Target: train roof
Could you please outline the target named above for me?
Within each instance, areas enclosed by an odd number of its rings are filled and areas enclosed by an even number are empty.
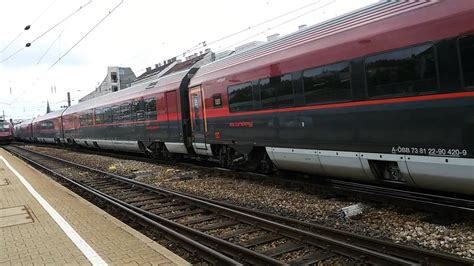
[[[430,15],[423,14],[422,19],[429,20],[435,20],[437,16],[449,16],[467,9],[474,9],[471,1],[459,1],[454,5],[445,0],[436,1],[430,0],[421,1],[380,1],[371,5],[321,23],[310,26],[270,42],[264,43],[252,49],[237,53],[231,55],[202,66],[194,76],[190,86],[198,85],[207,80],[216,79],[231,73],[235,73],[240,65],[251,62],[250,68],[258,68],[272,63],[271,55],[275,55],[279,61],[303,55],[309,51],[319,50],[339,44],[331,37],[336,35],[341,36],[337,41],[342,42],[361,40],[368,38],[377,34],[400,28],[414,23],[418,19],[419,10],[430,7]],[[402,23],[383,21],[403,14],[410,14],[410,21],[401,21]],[[370,24],[370,28],[364,27],[362,31],[352,34],[346,34],[350,31]],[[243,69],[249,70],[249,65]]]
[[[87,101],[82,102],[67,108],[63,115],[65,115],[74,113],[95,108],[120,102],[124,100],[140,97],[154,93],[158,93],[163,91],[167,91],[176,88],[176,84],[178,88],[183,78],[185,77],[189,70],[185,70],[179,72],[153,79],[149,81],[134,85],[128,88],[91,99]]]
[[[51,112],[38,117],[33,120],[32,123],[41,122],[41,121],[53,119],[61,116],[65,109],[65,108],[54,111]]]

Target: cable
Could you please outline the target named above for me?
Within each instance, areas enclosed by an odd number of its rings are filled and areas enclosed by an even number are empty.
[[[95,25],[81,38],[68,50],[63,55],[59,57],[57,61],[52,64],[48,71],[52,68],[63,58],[74,48],[86,37],[96,28],[110,15],[124,2],[124,0],[120,0],[122,1],[114,7],[114,8],[110,10],[108,14],[105,16]]]
[[[61,20],[57,23],[41,34],[30,42],[26,44],[26,47],[28,47],[36,41],[52,30],[56,27],[61,24],[68,19],[77,13],[92,2],[92,0],[88,0],[90,1],[83,5],[82,5],[76,10]]]
[[[3,48],[0,52],[1,53],[2,53],[12,45],[10,44],[12,44],[22,35],[24,31],[21,31],[18,35]]]
[[[243,40],[226,47],[226,48],[220,50],[219,52],[222,51],[224,51],[232,47],[234,47],[253,38],[258,36],[268,31],[281,26],[301,17],[318,10],[322,8],[326,7],[336,2],[338,0],[332,0],[332,1],[324,5],[317,8],[313,9],[298,16],[291,19],[285,21],[267,29],[251,36]]]
[[[203,46],[208,46],[216,43],[221,41],[235,36],[239,34],[252,29],[268,23],[275,20],[286,16],[306,8],[321,2],[321,0],[317,1],[309,4],[298,8],[293,10],[277,16],[264,21],[248,27],[246,28],[218,39],[207,43],[205,41],[194,46],[187,50],[185,53],[191,52],[198,49],[200,47],[195,47],[201,45],[199,44],[203,44]]]
[[[23,47],[19,49],[5,59],[0,62],[1,63],[3,63],[7,61],[11,58],[16,55],[24,49],[26,48],[24,47],[30,47],[32,43],[33,43],[61,24],[68,19],[77,13],[92,2],[92,0],[88,0],[90,1],[83,5],[82,5],[76,10],[61,20],[57,23],[41,34],[30,42],[29,42]],[[26,30],[30,28],[30,25],[29,25],[24,29]]]
[[[61,36],[64,31],[64,29],[51,44],[47,49],[45,52],[40,58],[36,64],[37,65],[38,65],[50,50],[56,42]]]
[[[53,0],[49,6],[45,9],[44,9],[42,13],[40,13],[40,15],[33,20],[31,24],[33,24],[41,18],[51,7],[57,0]]]

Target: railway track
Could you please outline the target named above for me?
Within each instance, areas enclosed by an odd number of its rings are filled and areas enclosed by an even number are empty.
[[[346,262],[374,264],[400,264],[405,265],[428,264],[446,265],[459,264],[472,265],[474,261],[468,260],[453,256],[395,244],[290,219],[201,198],[174,191],[159,188],[85,166],[21,148],[12,146],[7,148],[10,152],[62,180],[120,209],[140,220],[155,227],[183,245],[187,249],[197,253],[210,263],[217,264],[311,264],[330,259],[340,259]]]
[[[321,178],[304,178],[303,175],[296,173],[285,173],[277,176],[273,175],[265,175],[248,172],[238,172],[242,178],[256,178],[260,179],[265,178],[271,182],[277,183],[284,186],[292,186],[297,185],[309,191],[321,191],[325,193],[331,193],[335,195],[347,196],[347,195],[373,202],[388,203],[428,212],[450,217],[454,220],[458,218],[463,219],[470,218],[474,218],[474,200],[468,198],[463,195],[445,194],[441,194],[432,191],[418,190],[406,187],[397,188],[374,184],[366,184],[352,181],[344,180]],[[158,160],[127,153],[113,153],[106,151],[85,149],[81,148],[79,152],[84,152],[90,154],[95,154],[123,159],[134,160],[150,163],[156,163]],[[218,171],[228,175],[230,170],[214,166],[206,162],[203,163],[195,161],[187,162],[176,162],[175,164],[194,167],[206,170]],[[158,161],[161,163],[172,164],[168,161]],[[43,145],[49,148],[55,148],[55,146],[49,145]]]

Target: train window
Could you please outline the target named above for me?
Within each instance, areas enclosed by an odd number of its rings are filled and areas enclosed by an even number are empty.
[[[7,123],[1,123],[0,121],[0,132],[7,132],[9,131],[10,125]]]
[[[156,99],[154,98],[150,98],[145,100],[146,118],[146,120],[156,120],[157,118],[157,112]]]
[[[213,107],[216,108],[221,108],[222,106],[222,98],[221,94],[214,94],[213,97]]]
[[[120,110],[119,106],[112,106],[111,110],[112,110],[113,119],[112,119],[114,123],[122,121],[121,120],[120,114]]]
[[[145,120],[144,107],[144,103],[141,99],[141,101],[137,101],[133,102],[132,106],[132,110],[133,116],[136,121],[141,121]]]
[[[113,123],[113,113],[111,108],[107,107],[108,108],[105,108],[103,112],[104,112],[104,117],[103,122],[107,124]]]
[[[468,35],[470,36],[463,37],[459,39],[459,46],[461,61],[463,78],[465,87],[474,87],[474,35]]]
[[[335,64],[319,67],[303,71],[304,96],[306,104],[313,104],[343,101],[349,100],[352,98],[352,94],[350,80],[350,67],[348,62],[344,62]]]
[[[292,80],[292,76],[291,74],[287,74],[282,76],[281,76],[277,86],[277,96],[278,106],[279,108],[284,107],[289,107],[294,106],[294,94]]]
[[[83,126],[89,126],[93,124],[92,121],[92,113],[88,113],[80,115],[80,125]],[[51,121],[47,121],[49,122],[53,123]],[[42,126],[41,126],[42,128],[44,127]],[[54,129],[54,124],[53,127]]]
[[[95,109],[95,123],[98,124],[103,124],[103,118],[104,114],[103,113],[103,109],[99,108]]]
[[[54,123],[52,121],[46,120],[48,121],[44,121],[40,122],[39,127],[41,129],[54,129]]]
[[[275,86],[276,86],[278,82],[276,81],[281,77],[274,77],[270,78],[262,79],[259,82],[260,96],[262,107],[262,109],[274,109],[276,106],[276,93]]]
[[[231,112],[235,112],[250,111],[254,110],[254,106],[252,88],[252,84],[249,82],[245,83],[231,86],[228,87],[229,109]]]
[[[436,91],[437,87],[437,82],[436,65],[433,44],[427,44],[425,45],[417,46],[389,52],[367,57],[365,61],[368,92],[368,97],[377,97],[412,95]]]
[[[120,106],[121,120],[121,121],[126,122],[130,121],[131,119],[131,114],[130,109],[131,107],[129,103],[125,103]]]

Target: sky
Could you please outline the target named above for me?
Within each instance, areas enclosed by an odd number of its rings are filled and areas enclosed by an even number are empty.
[[[246,0],[234,1],[202,0],[198,1],[184,0],[162,1],[150,0],[51,0],[17,0],[2,2],[0,13],[0,116],[3,110],[7,118],[28,119],[45,113],[47,100],[54,111],[66,104],[66,94],[70,92],[73,103],[96,88],[106,76],[107,66],[131,67],[137,76],[148,67],[183,53],[191,48],[197,48],[193,53],[209,48],[214,52],[232,49],[236,46],[253,41],[265,41],[267,36],[278,33],[282,36],[296,31],[299,25],[312,25],[377,2],[374,0]],[[245,29],[245,31],[234,36],[215,43],[213,41]],[[71,49],[59,62],[52,65],[70,49]],[[205,47],[198,45],[204,41],[209,45]],[[278,18],[264,24],[260,24],[273,18]],[[29,30],[24,30],[26,25],[31,25]],[[24,47],[30,41],[31,47]],[[96,28],[86,35],[97,24]],[[113,12],[109,12],[119,5]]]

